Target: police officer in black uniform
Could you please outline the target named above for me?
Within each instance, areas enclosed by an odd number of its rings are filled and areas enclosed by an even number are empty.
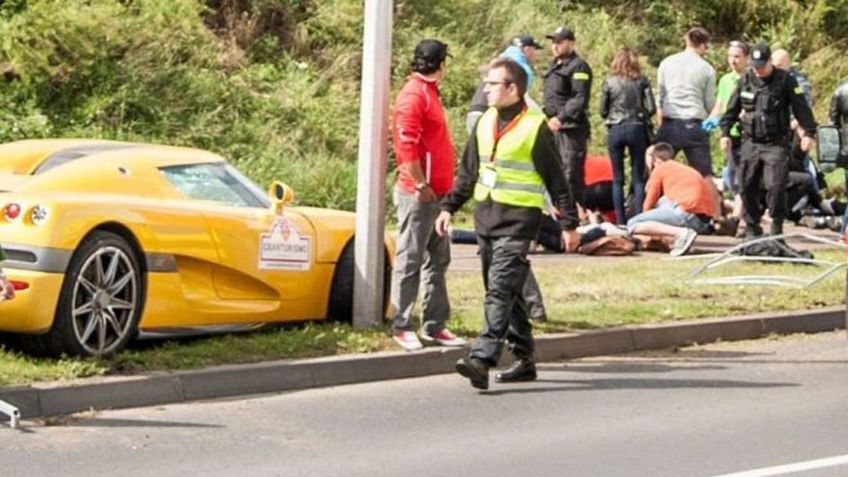
[[[794,78],[785,71],[775,68],[770,61],[771,52],[768,45],[760,44],[752,48],[750,68],[740,79],[738,87],[731,97],[720,123],[722,134],[721,145],[726,151],[731,147],[730,130],[738,122],[742,127],[741,158],[738,179],[742,189],[742,197],[745,209],[746,237],[762,236],[762,229],[759,223],[763,212],[763,194],[772,218],[771,234],[776,235],[783,234],[783,224],[787,211],[786,189],[788,180],[789,158],[789,148],[792,132],[790,126],[791,112],[805,132],[800,145],[805,152],[811,150],[814,144],[817,125],[803,91]]]
[[[587,114],[592,78],[592,69],[574,50],[575,35],[572,31],[564,27],[560,27],[545,37],[552,40],[552,50],[554,59],[544,74],[544,112],[548,119],[548,126],[554,133],[555,142],[561,158],[564,174],[574,196],[578,201],[583,197],[584,181],[584,166],[588,140],[590,135],[590,125]]]

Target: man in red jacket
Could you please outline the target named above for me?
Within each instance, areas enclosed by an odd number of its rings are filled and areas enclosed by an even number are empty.
[[[445,326],[450,310],[445,281],[445,274],[450,262],[450,236],[441,237],[435,232],[434,223],[440,211],[439,200],[453,188],[455,153],[438,88],[445,75],[448,45],[438,40],[425,39],[416,46],[411,67],[412,73],[396,98],[393,110],[393,145],[397,162],[398,175],[393,194],[398,216],[397,248],[391,290],[394,340],[406,350],[421,349],[422,345],[415,333],[411,315],[422,280],[425,288],[421,311],[420,336],[422,340],[446,346],[462,346],[466,341],[455,336]]]

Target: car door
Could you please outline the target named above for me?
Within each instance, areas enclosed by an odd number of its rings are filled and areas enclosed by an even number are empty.
[[[279,214],[271,208],[269,199],[260,189],[230,166],[223,163],[206,163],[169,168],[166,172],[184,193],[203,203],[202,210],[218,254],[218,262],[212,273],[215,290],[219,298],[227,302],[231,312],[221,316],[221,321],[277,320],[292,317],[317,318],[297,304],[312,291],[315,285],[315,240],[313,227],[305,216],[287,208]]]

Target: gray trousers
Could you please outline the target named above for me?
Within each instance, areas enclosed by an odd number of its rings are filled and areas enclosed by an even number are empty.
[[[508,342],[511,350],[517,359],[532,359],[534,348],[531,323],[528,318],[525,301],[522,292],[530,267],[527,257],[530,243],[529,239],[509,237],[478,237],[479,251],[482,263],[483,278],[486,291],[484,303],[485,321],[484,329],[472,344],[470,356],[481,360],[495,367],[500,359],[504,339]]]
[[[431,335],[443,329],[450,314],[450,307],[447,293],[445,276],[450,260],[450,236],[439,237],[434,228],[435,220],[440,212],[440,202],[436,201],[425,204],[418,201],[415,196],[395,187],[393,196],[397,211],[399,229],[396,244],[396,254],[391,287],[391,299],[394,331],[413,331],[412,312],[418,296],[420,285],[425,285],[421,308],[421,327],[426,333]]]

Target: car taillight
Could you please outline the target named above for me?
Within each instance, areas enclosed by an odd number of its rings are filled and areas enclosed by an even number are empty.
[[[20,215],[21,211],[20,205],[16,203],[10,203],[5,206],[4,210],[5,218],[8,220],[13,220],[17,219]]]
[[[45,222],[47,218],[48,214],[47,208],[41,205],[36,205],[30,209],[29,218],[31,223],[35,225],[39,225]]]
[[[29,283],[15,280],[10,281],[14,290],[17,291],[25,290],[29,288]]]

